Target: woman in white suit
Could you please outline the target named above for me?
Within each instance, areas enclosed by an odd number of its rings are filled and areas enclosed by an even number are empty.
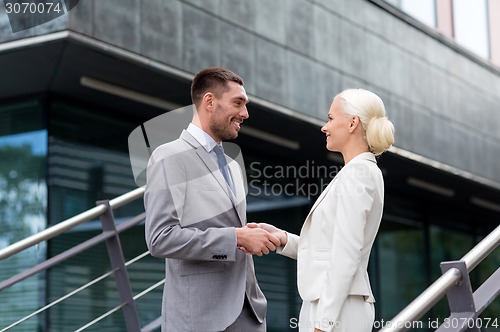
[[[387,150],[394,142],[394,126],[387,118],[382,100],[374,93],[361,89],[348,89],[335,96],[328,113],[328,121],[321,129],[326,135],[326,146],[328,150],[341,152],[345,165],[325,189],[313,206],[306,219],[299,236],[285,232],[271,225],[263,223],[252,226],[265,228],[280,239],[282,246],[277,249],[278,253],[297,260],[297,280],[299,293],[303,301],[298,324],[300,331],[343,331],[356,332],[371,331],[374,320],[374,300],[367,272],[369,255],[381,221],[384,196],[384,184],[382,174],[377,165],[375,157]]]

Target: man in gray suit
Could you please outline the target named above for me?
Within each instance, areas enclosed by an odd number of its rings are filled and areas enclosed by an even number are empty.
[[[183,331],[265,331],[266,300],[257,283],[251,254],[267,254],[281,244],[278,239],[261,228],[247,228],[246,223],[246,201],[242,170],[236,162],[223,153],[221,141],[236,138],[242,122],[249,117],[246,106],[248,99],[240,77],[226,68],[205,68],[195,76],[190,90],[195,109],[192,122],[177,140],[160,146],[153,153],[148,163],[146,192],[144,199],[146,211],[146,241],[152,256],[166,258],[166,273],[162,309],[162,331],[176,332]]]

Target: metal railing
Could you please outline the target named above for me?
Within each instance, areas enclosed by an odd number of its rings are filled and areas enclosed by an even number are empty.
[[[105,213],[108,209],[106,204],[98,204],[97,206],[68,219],[13,244],[5,248],[0,250],[0,261],[5,259],[23,250],[53,238],[85,222],[89,221],[98,217]],[[111,209],[115,209],[125,205],[141,197],[144,193],[145,188],[141,187],[120,196],[109,201],[109,205]]]
[[[120,246],[118,234],[140,223],[145,217],[144,212],[116,227],[112,211],[142,197],[145,189],[141,187],[109,201],[98,202],[96,207],[75,216],[0,250],[0,261],[5,259],[28,248],[53,238],[83,223],[97,218],[101,220],[103,231],[102,233],[68,250],[51,258],[0,283],[0,292],[5,289],[33,275],[49,268],[73,256],[102,242],[106,242],[109,257],[111,261],[112,270],[36,311],[1,330],[0,332],[6,331],[28,319],[59,303],[69,297],[97,282],[109,276],[114,274],[121,302],[119,305],[81,327],[78,331],[82,331],[115,312],[121,309],[124,314],[127,331],[137,331],[148,332],[160,326],[159,318],[140,329],[135,303],[137,299],[163,284],[164,280],[161,280],[140,293],[133,296],[128,277],[126,267],[150,253],[146,252],[128,262],[124,262],[123,253]],[[469,274],[473,269],[500,245],[500,225],[495,230],[486,237],[459,261],[451,262],[445,262],[441,264],[443,275],[437,280],[379,331],[384,332],[398,332],[407,330],[447,294],[451,311],[450,319],[459,319],[466,325],[452,329],[442,326],[436,331],[480,331],[467,325],[470,319],[475,319],[500,292],[500,267],[473,293],[470,285]]]
[[[442,325],[435,331],[481,331],[475,326],[471,326],[470,322],[474,322],[491,301],[500,294],[500,267],[473,293],[470,285],[469,274],[473,269],[500,245],[500,225],[488,235],[459,261],[441,263],[443,274],[419,296],[384,326],[379,332],[399,332],[408,330],[439,301],[447,294],[451,312],[448,322],[452,321],[458,323],[453,326]]]
[[[129,261],[125,262],[119,238],[119,234],[141,223],[145,218],[144,212],[116,227],[113,214],[113,210],[123,206],[142,197],[145,189],[141,187],[111,200],[97,202],[97,206],[9,246],[0,250],[0,262],[26,249],[51,239],[88,221],[99,218],[102,224],[102,233],[89,239],[18,274],[0,283],[0,292],[5,289],[27,278],[52,267],[75,255],[93,247],[105,241],[112,269],[108,272],[24,317],[6,327],[0,328],[0,332],[7,331],[33,317],[102,280],[112,275],[114,276],[120,300],[120,304],[76,330],[82,331],[92,326],[103,319],[122,309],[127,331],[150,331],[160,325],[157,319],[141,329],[135,304],[136,300],[163,284],[164,280],[159,281],[133,297],[126,267],[130,265],[149,254],[148,250]]]

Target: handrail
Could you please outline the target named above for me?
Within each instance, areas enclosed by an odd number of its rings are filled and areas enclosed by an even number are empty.
[[[100,276],[74,290],[46,305],[42,307],[30,314],[22,318],[8,326],[0,330],[0,332],[8,331],[8,330],[37,315],[56,305],[74,295],[80,292],[101,281],[110,276],[117,271],[117,267],[108,272],[103,274]],[[149,254],[148,250],[125,263],[125,266],[128,266],[143,258]],[[141,297],[146,291],[152,289],[152,286],[140,293]],[[120,309],[126,304],[122,304],[116,308]],[[139,298],[140,296],[137,296],[133,299]],[[157,287],[158,283],[153,286]]]
[[[419,319],[442,298],[446,295],[448,291],[456,285],[463,278],[459,269],[452,268],[447,271],[430,286],[420,295],[384,326],[379,332],[400,332],[405,331],[412,326],[407,323],[415,322]],[[487,256],[500,245],[500,225],[487,236],[471,250],[467,254],[463,256],[461,260],[465,262],[467,269],[469,273]]]
[[[413,325],[407,324],[419,319],[443,297],[447,294],[447,292],[459,282],[462,277],[460,270],[453,268],[445,273],[439,278],[396,316],[389,321],[385,322],[384,327],[378,332],[389,332],[404,331]]]
[[[30,236],[5,248],[0,250],[0,261],[5,259],[19,252],[63,233],[85,222],[98,217],[106,212],[107,208],[105,204],[100,204],[88,210],[48,228],[36,234]],[[144,193],[144,187],[143,186],[110,200],[109,204],[112,209],[121,207],[141,197]]]
[[[46,270],[62,262],[75,255],[109,239],[115,235],[108,232],[106,233],[102,233],[77,245],[42,262],[7,279],[0,282],[0,292],[11,286],[44,270]],[[145,218],[145,213],[142,213],[124,222],[116,228],[118,233],[120,233],[136,225]]]
[[[111,262],[112,271],[102,277],[114,275],[121,301],[120,305],[97,319],[85,325],[81,330],[93,325],[101,319],[121,309],[123,310],[127,331],[140,331],[140,326],[135,301],[127,272],[128,265],[149,254],[147,251],[129,262],[125,262],[120,244],[119,234],[124,231],[144,220],[144,212],[116,227],[113,211],[143,196],[145,189],[141,187],[110,200],[98,201],[97,206],[44,230],[25,239],[0,250],[0,260],[7,258],[23,250],[55,237],[85,222],[98,217],[102,224],[102,233],[88,240],[6,280],[0,283],[0,290],[7,288],[30,276],[47,269],[101,242],[105,242]],[[41,308],[1,330],[5,331],[46,310],[56,304],[75,294],[72,292]],[[77,292],[102,279],[100,276],[77,290]]]
[[[500,226],[499,226],[494,230],[472,249],[465,255],[463,256],[461,260],[464,261],[467,267],[467,271],[470,273],[481,261],[500,245]]]
[[[454,287],[463,277],[459,269],[452,268],[447,271],[431,285],[419,296],[382,328],[379,332],[396,332],[405,331],[412,325],[408,325],[419,319]],[[107,212],[108,208],[106,204],[100,204],[95,207],[59,223],[12,245],[0,250],[0,261],[5,259],[27,248],[54,237],[85,222],[101,216]],[[479,243],[475,247],[462,257],[461,261],[465,264],[468,274],[482,261],[500,245],[500,225]],[[109,201],[109,209],[115,209],[121,207],[143,196],[145,190],[143,186],[115,198]],[[164,280],[150,287],[147,291],[159,286]],[[136,300],[137,296],[132,299]]]
[[[0,331],[1,332],[7,331],[16,326],[56,305],[70,297],[82,291],[113,274],[118,269],[114,269],[94,279],[88,283],[72,291],[50,303],[44,306],[11,324]]]

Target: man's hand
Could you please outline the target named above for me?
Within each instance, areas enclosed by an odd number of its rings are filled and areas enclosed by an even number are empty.
[[[280,243],[281,247],[282,246],[286,245],[288,238],[287,233],[284,231],[270,224],[264,223],[249,223],[246,225],[250,228],[261,228],[265,230],[271,234],[279,239]]]
[[[270,251],[275,251],[276,247],[280,246],[280,241],[279,239],[262,228],[255,227],[253,228],[245,226],[246,227],[236,228],[237,246],[247,253],[250,254],[254,254],[260,256],[264,254],[268,255]]]

